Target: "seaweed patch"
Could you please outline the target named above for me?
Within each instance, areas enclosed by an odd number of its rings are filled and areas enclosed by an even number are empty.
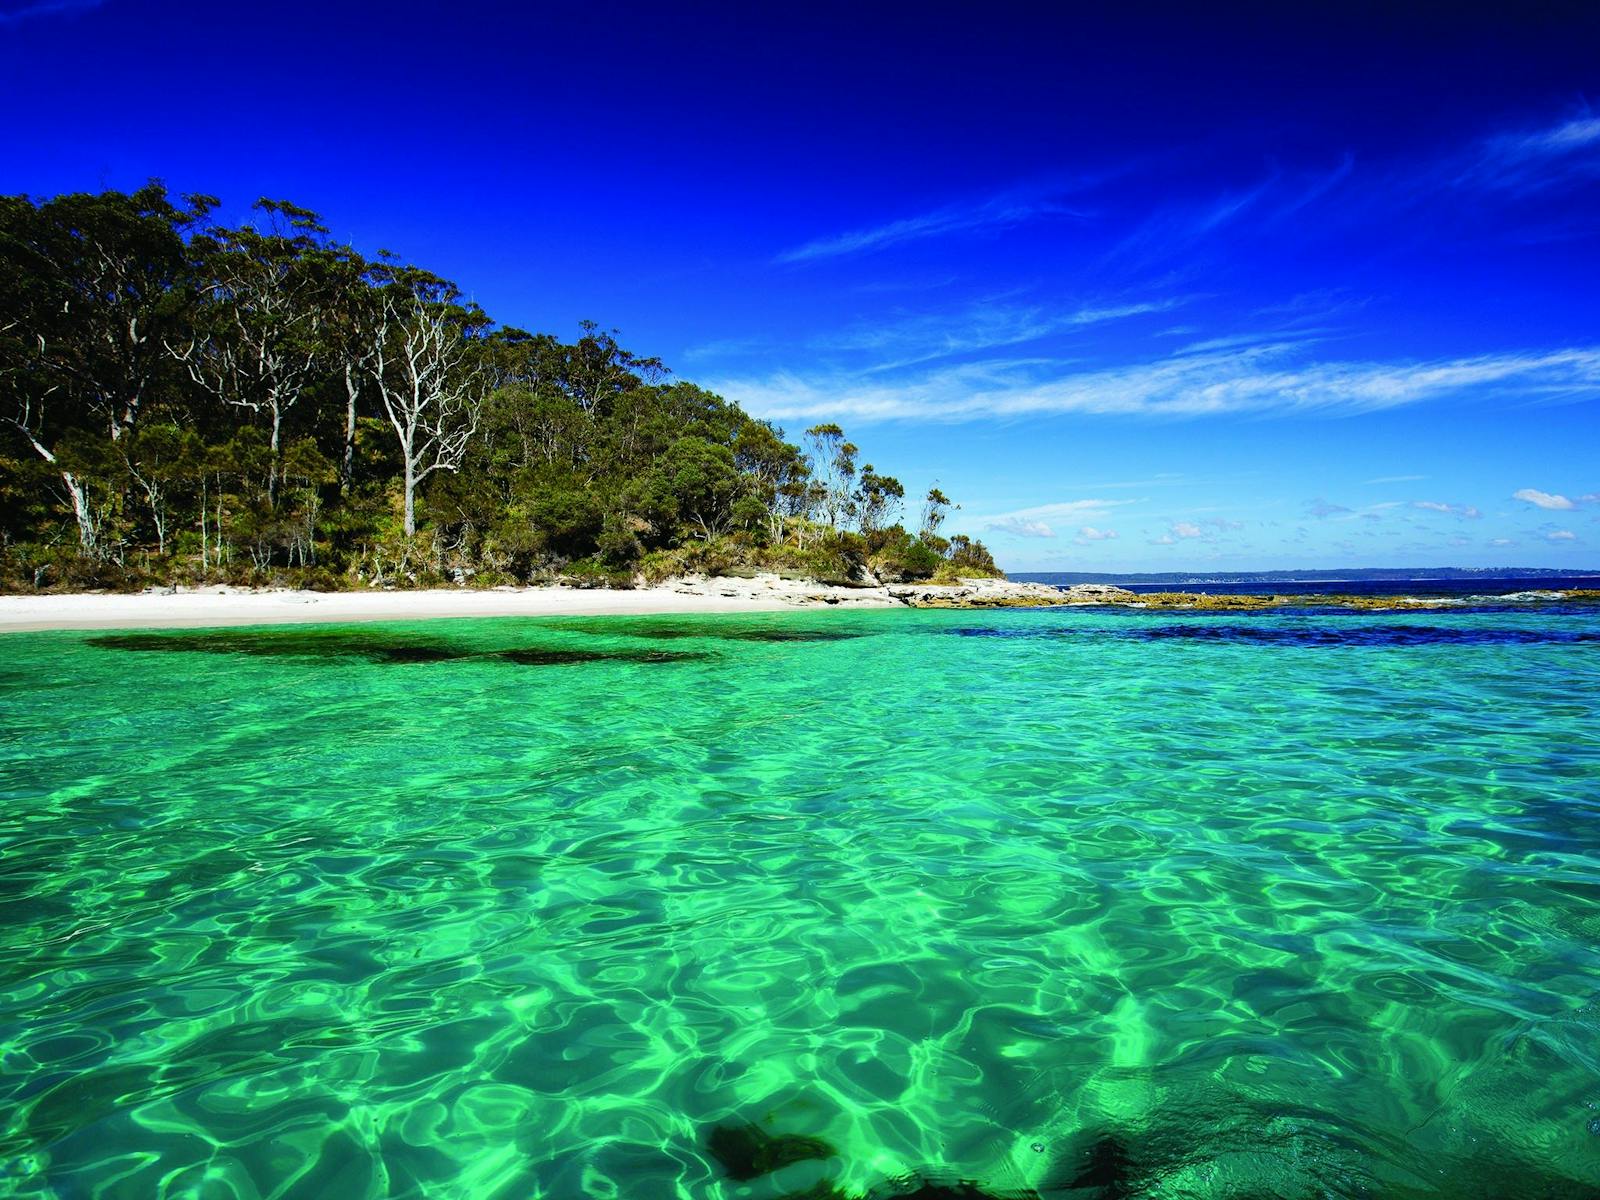
[[[437,641],[358,633],[315,633],[299,631],[263,633],[212,632],[193,634],[110,634],[90,639],[88,644],[105,649],[135,652],[186,653],[328,660],[352,660],[395,665],[469,661],[502,661],[524,666],[554,666],[604,662],[665,663],[710,658],[707,652],[625,648],[529,647],[483,650]]]

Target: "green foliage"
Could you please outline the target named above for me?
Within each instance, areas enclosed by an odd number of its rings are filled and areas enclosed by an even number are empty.
[[[1002,574],[984,543],[959,534],[950,539],[949,565],[959,575],[971,577],[994,577]]]
[[[676,574],[774,571],[843,583],[994,571],[982,544],[938,536],[950,502],[934,488],[915,537],[897,523],[904,487],[868,463],[835,423],[808,429],[803,451],[772,425],[620,345],[616,333],[584,321],[573,341],[494,325],[450,282],[383,252],[373,260],[332,240],[316,214],[282,200],[260,200],[238,228],[212,222],[212,197],[172,198],[158,182],[128,194],[0,197],[0,588],[21,590],[143,586],[149,583],[295,583],[320,587],[493,586],[560,579],[601,587]]]
[[[920,538],[914,538],[900,526],[896,525],[879,533],[874,540],[870,561],[871,570],[884,582],[910,582],[930,579],[946,564],[940,550]]]

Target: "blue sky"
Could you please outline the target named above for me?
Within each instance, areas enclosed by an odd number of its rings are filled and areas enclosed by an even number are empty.
[[[502,322],[565,334],[587,317],[621,329],[624,343],[797,432],[818,420],[839,420],[872,461],[919,492],[935,480],[964,506],[957,519],[1013,570],[1181,570],[1418,565],[1600,566],[1600,6],[1550,4],[1531,17],[1372,6],[1145,6],[1136,13],[1072,12],[1069,6],[723,5],[355,5],[194,6],[123,0],[0,0],[0,190],[40,195],[165,180],[175,189],[218,193],[236,215],[259,194],[302,202],[363,249],[389,248],[454,278]]]

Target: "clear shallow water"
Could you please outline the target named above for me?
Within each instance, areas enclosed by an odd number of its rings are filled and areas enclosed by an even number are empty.
[[[10,635],[0,653],[0,1195],[71,1197],[774,1197],[828,1182],[852,1196],[908,1174],[1072,1197],[1594,1196],[1600,1176],[1600,613],[1200,615],[1011,611],[457,622],[219,633]],[[710,1149],[714,1128],[759,1127],[781,1168],[737,1183]]]

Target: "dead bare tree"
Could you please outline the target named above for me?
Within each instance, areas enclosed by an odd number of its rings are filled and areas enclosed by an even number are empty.
[[[403,469],[405,535],[415,534],[415,494],[417,486],[434,471],[457,471],[476,430],[487,382],[461,324],[444,305],[429,302],[398,282],[384,288],[367,368],[399,446]]]

